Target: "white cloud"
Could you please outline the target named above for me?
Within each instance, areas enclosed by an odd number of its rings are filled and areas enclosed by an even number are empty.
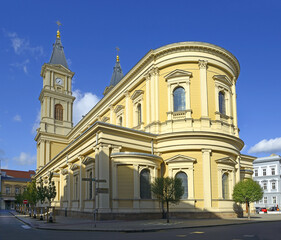
[[[18,164],[22,166],[27,165],[31,165],[35,163],[36,161],[36,156],[31,156],[30,154],[23,152],[21,152],[19,157],[15,157],[13,158],[16,162]]]
[[[29,40],[22,38],[18,37],[17,33],[13,32],[7,32],[3,31],[7,34],[5,35],[10,38],[12,47],[13,47],[15,53],[19,55],[25,52],[28,52],[34,55],[41,56],[42,56],[44,52],[42,46],[34,46],[36,47],[31,46]]]
[[[281,137],[273,139],[266,140],[268,139],[264,139],[256,144],[252,147],[250,148],[248,152],[251,153],[274,153],[281,152]]]
[[[17,122],[21,122],[22,121],[21,116],[17,114],[17,116],[16,114],[13,118],[13,120]]]
[[[73,112],[73,117],[74,125],[78,123],[84,115],[86,115],[97,103],[100,100],[96,95],[89,92],[83,93],[79,90],[78,89],[73,92],[74,97],[76,97],[76,100],[74,101]]]
[[[33,135],[37,133],[37,128],[39,128],[40,124],[40,122],[41,114],[39,110],[37,113],[36,119],[32,127],[31,133],[33,134]]]
[[[13,67],[16,67],[17,68],[24,71],[24,73],[28,74],[26,73],[28,73],[27,66],[29,63],[30,62],[29,59],[27,59],[21,63],[17,63],[9,64]]]

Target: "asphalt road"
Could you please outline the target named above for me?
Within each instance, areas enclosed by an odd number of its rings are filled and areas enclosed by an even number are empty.
[[[250,240],[281,240],[281,222],[277,222],[259,223],[239,225],[198,228],[193,228],[178,230],[172,230],[152,232],[127,233],[117,232],[86,232],[64,231],[40,230],[31,228],[20,221],[8,212],[4,211],[0,211],[0,240],[31,240],[35,239],[42,240],[58,239],[61,240],[65,239],[70,240],[94,239],[96,240],[103,239],[124,240],[128,239],[139,240],[147,240],[151,239],[155,240],[185,239],[206,240],[204,239],[225,240],[237,240],[241,239]]]

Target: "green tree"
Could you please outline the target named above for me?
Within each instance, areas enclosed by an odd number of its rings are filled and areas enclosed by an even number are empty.
[[[46,198],[46,191],[47,189],[45,185],[44,187],[43,180],[40,176],[39,185],[37,187],[37,193],[38,199],[41,203],[42,204],[43,204]],[[40,220],[43,220],[43,210],[41,206],[40,215]]]
[[[261,200],[263,196],[263,191],[261,187],[258,183],[251,179],[246,179],[248,180],[241,181],[236,184],[233,191],[233,200],[237,203],[244,203],[247,205],[248,209],[248,219],[250,219],[250,204],[251,202],[255,202]]]
[[[36,219],[36,209],[35,211],[36,205],[39,199],[38,198],[38,192],[36,186],[36,182],[37,181],[33,180],[31,182],[27,184],[27,199],[31,207],[33,208],[34,216]]]
[[[160,178],[156,178],[154,183],[152,183],[151,189],[157,198],[162,204],[166,203],[167,213],[166,217],[167,219],[167,223],[169,223],[169,203],[176,204],[179,202],[181,198],[184,193],[184,189],[182,185],[182,180],[178,178],[162,177],[158,177]]]
[[[46,198],[48,199],[49,203],[50,207],[51,206],[51,202],[52,202],[56,195],[56,189],[55,182],[52,180],[53,176],[53,172],[50,172],[49,178],[48,181],[48,187],[46,189]]]

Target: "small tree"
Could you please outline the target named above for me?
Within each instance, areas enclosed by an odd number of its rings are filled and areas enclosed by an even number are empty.
[[[39,185],[37,188],[37,195],[38,199],[41,203],[42,204],[44,203],[46,196],[46,191],[47,189],[45,185],[44,187],[43,180],[40,176]],[[42,208],[41,207],[40,214],[40,220],[43,220],[42,212]]]
[[[246,179],[248,180],[238,182],[235,186],[233,192],[233,199],[235,202],[242,203],[246,203],[246,204],[248,208],[248,219],[250,219],[250,204],[251,202],[255,202],[261,200],[263,196],[263,191],[261,187],[258,183],[251,179]]]
[[[181,197],[184,193],[184,189],[182,185],[182,180],[178,178],[162,177],[158,177],[160,178],[156,178],[154,183],[152,183],[151,191],[152,189],[152,191],[160,202],[165,203],[166,203],[167,213],[166,217],[167,219],[167,223],[169,223],[169,203],[171,203],[175,204],[179,202]]]
[[[36,182],[37,181],[33,180],[31,182],[27,184],[27,199],[29,203],[33,209],[35,208],[37,203],[39,199],[38,198],[38,194],[36,186]],[[36,212],[34,209],[34,216],[36,219]]]
[[[52,202],[56,195],[56,189],[55,182],[52,180],[53,176],[53,172],[50,172],[49,178],[48,181],[48,187],[46,189],[46,198],[48,199],[49,203],[50,207],[51,206],[51,202]],[[53,220],[52,214],[50,213],[49,223],[50,222],[54,221]]]

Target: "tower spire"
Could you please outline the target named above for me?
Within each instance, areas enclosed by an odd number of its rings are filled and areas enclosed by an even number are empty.
[[[50,59],[49,64],[59,64],[69,69],[65,56],[63,48],[61,41],[61,36],[60,31],[59,29],[62,24],[61,25],[60,21],[57,21],[58,28],[56,38],[55,44],[53,44],[53,49],[52,54]]]

